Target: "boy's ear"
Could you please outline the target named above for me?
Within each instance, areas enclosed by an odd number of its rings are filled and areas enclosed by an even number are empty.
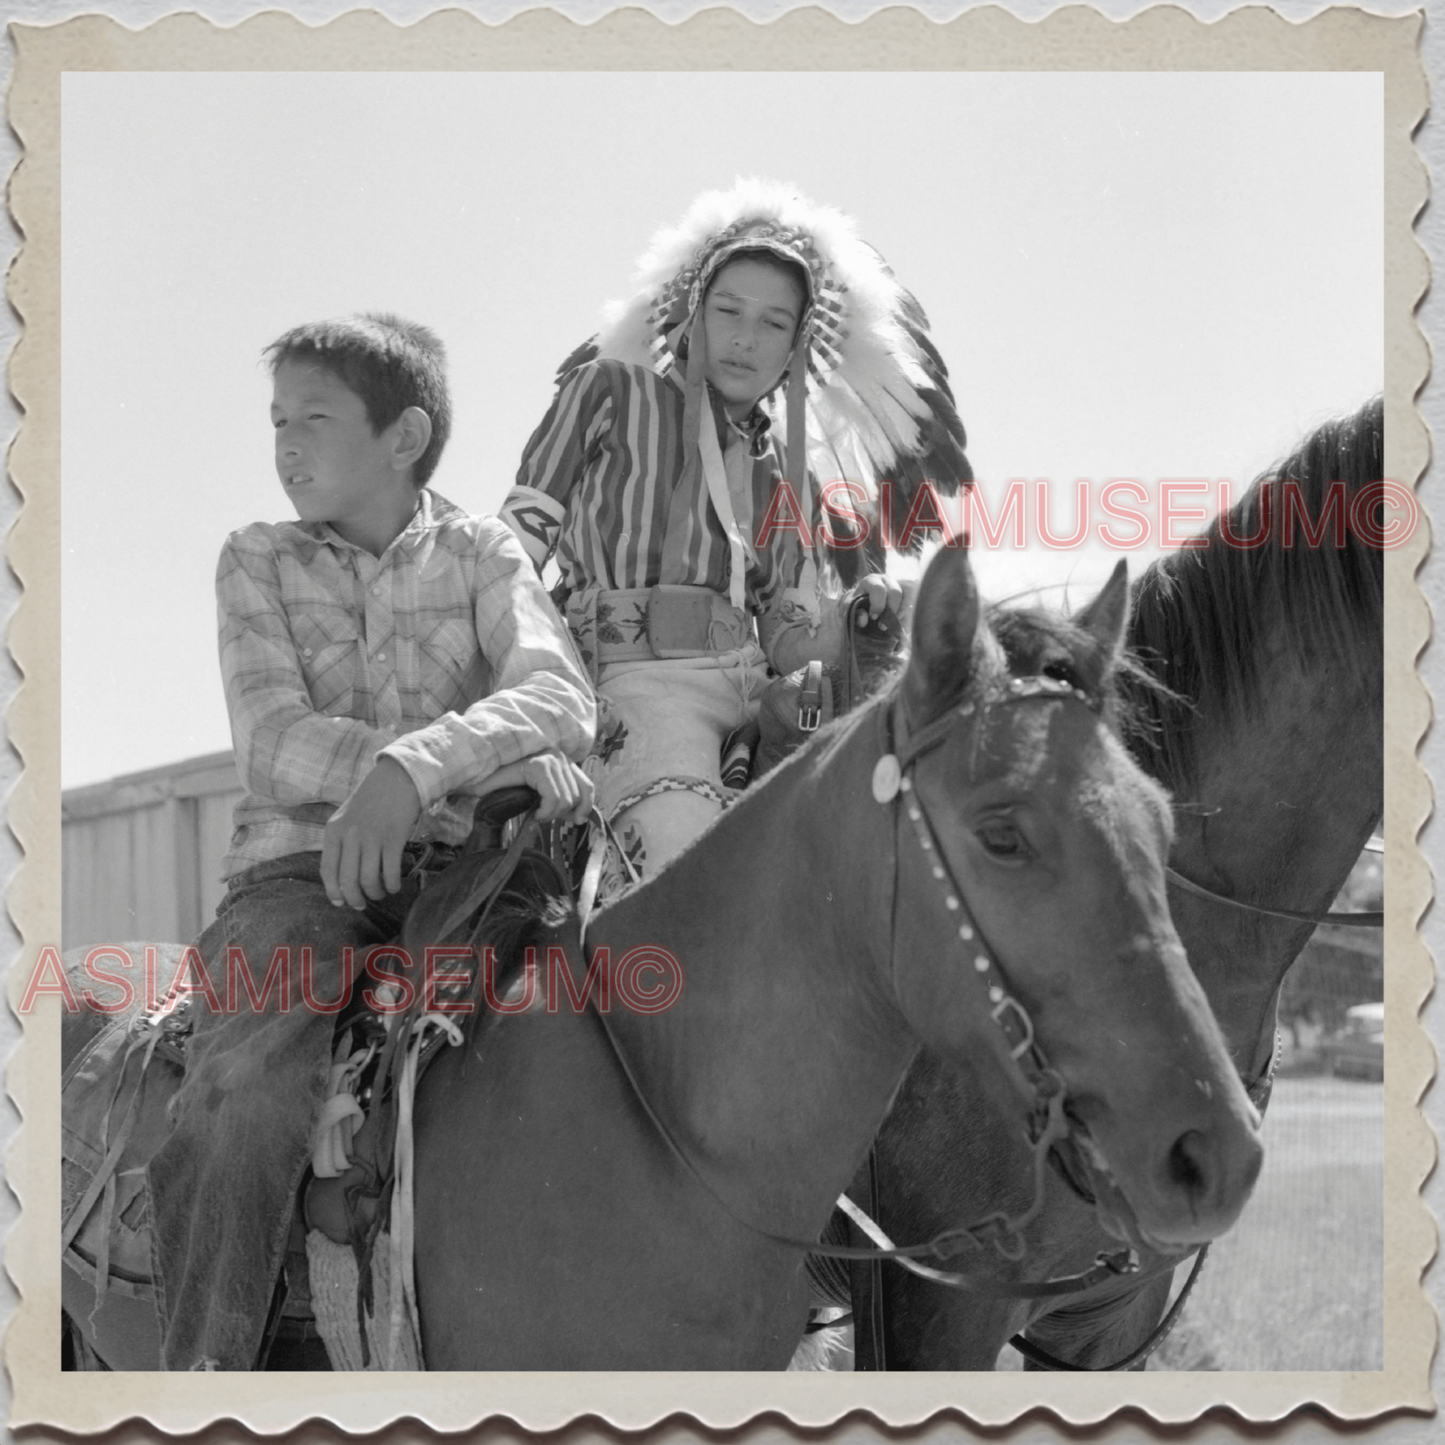
[[[428,414],[420,407],[412,406],[406,408],[393,425],[394,437],[394,463],[399,471],[412,466],[420,459],[430,442],[432,433],[432,423]]]

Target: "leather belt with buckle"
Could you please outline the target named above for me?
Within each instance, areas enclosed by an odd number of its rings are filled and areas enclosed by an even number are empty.
[[[805,733],[815,732],[824,720],[824,705],[823,688],[825,684],[823,665],[818,659],[807,663],[798,699],[798,728]]]

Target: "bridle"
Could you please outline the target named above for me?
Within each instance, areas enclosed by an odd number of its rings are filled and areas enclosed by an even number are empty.
[[[1033,1287],[991,1288],[965,1275],[930,1268],[903,1256],[914,1251],[894,1251],[887,1235],[846,1196],[838,1202],[855,1225],[880,1247],[873,1259],[892,1257],[916,1274],[936,1282],[988,1294],[1034,1297],[1089,1288],[1113,1276],[1136,1273],[1140,1263],[1131,1249],[1124,1258],[1099,1254],[1092,1271]],[[881,803],[895,791],[905,794],[904,808],[918,835],[920,848],[933,859],[933,876],[951,888],[945,903],[951,909],[961,904],[961,896],[938,845],[921,796],[911,785],[906,770],[919,755],[941,742],[947,731],[935,723],[901,746],[892,758],[887,747],[875,770],[874,795]],[[1063,1085],[1039,1050],[1027,1013],[996,983],[989,984],[994,1019],[1015,1043],[1010,1052],[1024,1083],[1035,1092],[1035,1118],[1041,1101],[1062,1108]],[[1298,922],[1339,924],[1358,927],[1382,927],[1383,914],[1370,912],[1309,914],[1245,903],[1210,891],[1166,867],[1166,877],[1174,884],[1205,899],[1246,911]],[[1208,1253],[1207,1243],[1196,1251],[1194,1263],[1182,1289],[1146,1339],[1127,1355],[1107,1365],[1091,1367],[1097,1373],[1129,1370],[1148,1357],[1172,1330],[1197,1281]],[[1023,1246],[1019,1233],[1042,1205],[1042,1158],[1069,1132],[1066,1122],[1061,1135],[1050,1138],[1051,1129],[1029,1129],[1035,1152],[1036,1197],[1032,1208],[1014,1221],[997,1214],[986,1223],[998,1223]],[[1071,696],[1098,712],[1097,700],[1061,681],[1042,677],[1010,678],[1008,697]],[[1036,1366],[1055,1372],[1080,1368],[1041,1349],[1019,1333],[1008,1342]],[[1251,1101],[1262,1110],[1270,1092],[1279,1042],[1267,1070],[1246,1089]],[[875,1261],[873,1285],[879,1368],[887,1368],[882,1362],[883,1299]],[[994,969],[982,949],[974,964],[986,978]],[[975,940],[976,927],[962,923],[959,937],[965,944]],[[1082,1193],[1072,1170],[1061,1168],[1060,1173],[1075,1193]],[[938,1236],[935,1245],[964,1233],[976,1236],[977,1226]],[[956,711],[967,715],[974,705],[965,702]],[[1008,1259],[1020,1256],[1009,1254],[995,1238],[995,1245]]]
[[[977,716],[980,731],[991,709],[1035,700],[1077,702],[1098,717],[1104,700],[1062,679],[1037,674],[1011,677],[980,698],[967,698],[919,729],[911,729],[901,697],[892,707],[879,708],[882,751],[873,774],[873,797],[886,806],[897,796],[935,881],[941,886],[957,941],[970,957],[971,971],[985,988],[991,1018],[1003,1034],[1014,1083],[1029,1106],[1028,1138],[1033,1156],[1034,1196],[1028,1208],[1018,1217],[998,1212],[975,1224],[946,1230],[925,1246],[871,1252],[870,1257],[896,1257],[908,1267],[910,1257],[926,1252],[945,1258],[947,1245],[966,1236],[976,1247],[987,1239],[1003,1258],[1016,1262],[1026,1252],[1022,1232],[1044,1206],[1044,1165],[1057,1146],[1071,1143],[1075,1126],[1064,1113],[1065,1087],[1061,1076],[1049,1065],[1026,1008],[1009,992],[993,951],[967,908],[963,892],[940,845],[925,800],[911,778],[915,763],[949,737],[957,720]],[[963,1274],[927,1269],[926,1278],[983,1292],[1023,1298],[1071,1292],[1138,1269],[1137,1255],[1128,1248],[1115,1255],[1099,1255],[1092,1270],[1066,1280],[1001,1287]],[[839,1203],[869,1237],[881,1238],[881,1231],[864,1225],[856,1208]],[[1066,1181],[1076,1188],[1070,1170],[1062,1169]]]
[[[990,1017],[1001,1032],[1013,1079],[1030,1105],[1028,1135],[1033,1158],[1034,1199],[1020,1216],[996,1212],[975,1223],[952,1227],[921,1244],[874,1247],[843,1246],[779,1234],[741,1217],[716,1191],[654,1109],[613,1033],[608,1017],[589,1004],[637,1101],[669,1149],[708,1196],[734,1222],[770,1242],[815,1255],[866,1261],[896,1260],[934,1280],[1002,1298],[1043,1298],[1078,1292],[1140,1267],[1133,1249],[1098,1256],[1093,1267],[1081,1274],[1044,1282],[1003,1283],[914,1264],[922,1256],[945,1260],[959,1253],[960,1243],[981,1250],[991,1246],[1006,1260],[1017,1261],[1026,1252],[1022,1232],[1043,1208],[1049,1151],[1069,1138],[1074,1126],[1064,1113],[1064,1081],[1047,1063],[1027,1011],[1009,991],[990,948],[969,911],[938,842],[923,799],[912,783],[911,770],[919,758],[945,742],[959,722],[977,718],[980,727],[993,708],[1036,700],[1080,702],[1097,715],[1103,703],[1070,683],[1044,676],[1011,677],[989,694],[967,698],[917,730],[909,726],[901,699],[877,706],[883,745],[871,780],[875,801],[890,807],[898,796],[935,880],[942,884],[956,939],[972,953],[971,972],[984,990]]]
[[[838,1206],[878,1248],[866,1253],[871,1262],[877,1368],[885,1368],[880,1261],[888,1257],[930,1281],[996,1297],[1043,1298],[1082,1292],[1113,1278],[1138,1272],[1141,1265],[1134,1249],[1096,1256],[1094,1267],[1079,1274],[1042,1283],[1001,1284],[920,1264],[913,1257],[925,1248],[941,1257],[944,1244],[966,1236],[977,1246],[990,1229],[994,1246],[1006,1259],[1017,1260],[1025,1253],[1022,1231],[1042,1208],[1045,1164],[1057,1145],[1071,1143],[1071,1125],[1062,1112],[1065,1094],[1062,1078],[1048,1065],[1025,1008],[1007,992],[987,945],[964,908],[963,895],[940,848],[923,797],[912,784],[911,769],[919,757],[945,740],[954,715],[970,716],[977,705],[969,699],[910,736],[903,709],[879,711],[884,731],[882,754],[874,770],[873,793],[879,803],[890,803],[897,793],[934,877],[946,890],[945,905],[957,918],[957,938],[974,953],[973,968],[986,984],[992,1017],[1009,1042],[1008,1053],[1025,1097],[1032,1096],[1029,1135],[1034,1164],[1034,1200],[1024,1214],[1013,1218],[999,1212],[976,1224],[944,1232],[924,1247],[899,1248],[845,1193]],[[1100,714],[1100,700],[1062,680],[1037,676],[1009,678],[1003,692],[983,706],[1041,698],[1073,699]],[[1172,1329],[1197,1280],[1209,1249],[1201,1246],[1185,1285],[1167,1313],[1141,1345],[1103,1370],[1128,1370],[1150,1355]],[[1075,1368],[1016,1334],[1009,1342],[1035,1364],[1054,1371]],[[1074,1192],[1081,1192],[1072,1170],[1061,1166],[1059,1172]],[[887,733],[890,721],[901,735],[895,750]],[[813,1253],[844,1253],[831,1247],[818,1247]],[[870,1156],[870,1175],[876,1196],[876,1173]],[[848,1251],[849,1257],[862,1257],[863,1251]]]
[[[1041,1179],[1043,1160],[1049,1149],[1069,1135],[1070,1126],[1063,1114],[1065,1088],[1062,1078],[1049,1065],[1026,1008],[1012,995],[999,968],[995,953],[967,907],[965,896],[941,846],[924,797],[914,784],[913,773],[918,760],[941,745],[952,733],[957,722],[977,717],[978,739],[993,708],[1036,700],[1067,700],[1081,703],[1097,716],[1102,703],[1066,681],[1035,675],[1011,678],[983,697],[967,698],[917,730],[910,727],[903,698],[879,710],[881,751],[873,772],[872,795],[880,805],[892,806],[896,797],[934,881],[940,886],[957,947],[968,957],[969,969],[985,992],[990,1017],[1003,1035],[1009,1073],[1029,1107],[1029,1138],[1035,1153],[1035,1176]],[[1022,1231],[1042,1207],[1042,1189],[1036,1188],[1034,1201],[1024,1215],[1012,1219],[1000,1213],[966,1231],[977,1244],[979,1227],[993,1228],[993,1245],[1004,1258],[1017,1261],[1024,1253]],[[895,870],[901,862],[901,843],[896,855]]]

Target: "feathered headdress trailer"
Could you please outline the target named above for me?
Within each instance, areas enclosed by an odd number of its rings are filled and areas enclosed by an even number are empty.
[[[785,185],[750,178],[700,196],[677,226],[658,232],[636,270],[633,299],[608,307],[600,333],[565,360],[558,376],[597,356],[648,366],[661,375],[681,366],[685,379],[684,436],[697,437],[706,417],[702,304],[710,281],[725,263],[742,251],[767,250],[799,267],[810,287],[782,390],[787,478],[802,499],[809,469],[818,480],[845,479],[861,483],[872,500],[883,482],[891,483],[899,523],[923,480],[950,494],[972,481],[961,424],[941,357],[928,337],[928,320],[916,299],[897,282],[883,258],[858,236],[852,219],[835,209],[815,204]],[[835,551],[833,562],[845,582],[856,580],[858,554]],[[763,401],[776,425],[779,407],[776,395]]]

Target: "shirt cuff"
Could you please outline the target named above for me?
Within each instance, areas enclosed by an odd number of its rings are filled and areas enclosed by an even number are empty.
[[[375,758],[390,758],[403,768],[416,788],[424,812],[442,801],[456,789],[453,773],[442,760],[449,756],[455,757],[455,751],[464,741],[445,725],[447,714],[426,727],[405,735],[378,751]],[[469,775],[479,778],[488,777],[502,765],[497,749],[487,740],[470,733],[465,742]]]

